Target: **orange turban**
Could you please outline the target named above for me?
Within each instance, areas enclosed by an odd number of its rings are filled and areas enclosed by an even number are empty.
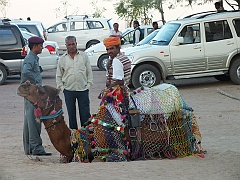
[[[106,47],[111,46],[121,45],[121,42],[119,37],[108,37],[110,38],[105,38],[103,41],[103,42]]]

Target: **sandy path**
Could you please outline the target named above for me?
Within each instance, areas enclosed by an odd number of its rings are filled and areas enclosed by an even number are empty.
[[[203,138],[202,143],[203,147],[208,153],[202,158],[193,156],[171,160],[166,159],[162,160],[155,160],[114,163],[81,163],[59,164],[59,154],[52,145],[44,128],[42,130],[43,143],[47,151],[53,152],[53,156],[49,157],[41,157],[42,162],[37,162],[31,159],[35,156],[29,157],[25,156],[23,152],[22,141],[23,112],[23,98],[17,96],[16,92],[19,82],[19,78],[11,78],[6,84],[0,87],[0,147],[1,151],[0,156],[0,180],[61,179],[96,179],[100,180],[105,179],[165,179],[163,180],[174,179],[183,180],[190,179],[199,180],[197,179],[225,180],[240,179],[240,140],[239,136],[240,128],[239,107],[240,101],[222,95],[217,92],[217,87],[236,96],[240,96],[239,86],[234,85],[230,82],[219,82],[212,79],[197,79],[189,81],[177,81],[175,82],[184,99],[194,110]],[[98,107],[99,101],[97,98],[98,93],[104,86],[103,84],[105,80],[104,72],[98,71],[94,71],[94,87],[90,90],[91,102],[91,109],[92,113],[96,112]],[[55,86],[54,70],[43,74],[44,78],[44,84]],[[64,105],[64,111],[67,112]],[[66,119],[67,115],[65,112]]]

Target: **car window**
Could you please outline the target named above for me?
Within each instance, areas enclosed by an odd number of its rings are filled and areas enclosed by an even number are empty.
[[[63,32],[67,31],[67,24],[65,23],[62,23],[58,24],[51,28],[53,32]]]
[[[159,31],[160,30],[156,30],[151,33],[137,44],[136,46],[138,46],[143,45],[148,43],[156,36]]]
[[[26,29],[27,28],[21,27],[19,27],[19,29],[22,31],[29,32],[31,32]]]
[[[147,35],[149,35],[152,31],[153,33],[153,28],[147,28]]]
[[[113,22],[112,24],[111,20],[108,20],[107,22],[109,27],[107,28],[112,29],[113,29]]]
[[[75,22],[71,22],[70,25],[70,29],[74,31],[75,30],[81,30],[88,29],[87,23],[84,21],[73,21]]]
[[[126,28],[128,29],[124,29],[122,32],[123,36],[129,32],[130,31],[134,29],[132,28]]]
[[[123,43],[124,45],[129,44],[133,44],[133,38],[134,30],[130,31],[132,32],[129,32],[122,37],[122,39],[124,42]]]
[[[159,31],[159,32],[153,39],[150,43],[153,45],[168,45],[172,39],[174,35],[175,35],[177,30],[179,29],[180,25],[181,24],[175,23],[168,23],[164,25]]]
[[[100,21],[89,21],[87,22],[89,29],[100,29],[104,27]]]
[[[183,37],[184,41],[183,44],[188,44],[199,43],[201,42],[200,35],[201,34],[200,31],[200,25],[199,23],[197,24],[192,24],[184,26],[181,32],[180,32],[178,36],[181,37]]]
[[[6,45],[12,45],[17,43],[17,40],[13,32],[11,31],[13,30],[7,29],[0,29],[0,44],[1,46]]]
[[[232,34],[229,26],[227,21],[225,20],[223,21],[216,21],[204,23],[205,29],[205,34],[207,43],[208,42],[216,41],[226,39],[232,38]]]
[[[233,22],[234,27],[238,37],[240,37],[240,19],[234,19]]]
[[[39,29],[37,25],[31,25],[33,24],[29,25],[31,24],[24,25],[26,24],[22,25],[24,24],[18,24],[19,28],[23,30],[24,29],[26,29],[24,30],[32,33],[40,37],[42,37],[42,35],[40,31],[39,33]]]

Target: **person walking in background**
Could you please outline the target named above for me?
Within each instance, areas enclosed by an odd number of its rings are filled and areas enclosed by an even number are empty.
[[[155,21],[152,23],[153,29],[154,30],[158,29],[158,23]]]
[[[143,33],[141,31],[140,26],[139,28],[140,25],[138,21],[136,19],[133,23],[133,26],[135,30],[134,29],[133,40],[133,45],[135,45],[140,41],[143,39]]]
[[[222,1],[217,1],[219,2],[215,2],[215,4],[214,4],[217,11],[218,12],[225,11],[223,7]]]
[[[152,30],[150,33],[151,33],[157,29],[158,29],[158,24],[155,20],[152,24],[153,29]]]
[[[110,32],[110,37],[117,37],[121,38],[122,37],[122,33],[123,32],[119,31],[119,24],[118,23],[114,23],[113,25],[114,29],[111,29]]]
[[[23,140],[24,150],[26,155],[39,155],[37,156],[46,155],[51,155],[51,153],[47,152],[45,152],[44,148],[42,145],[42,140],[40,136],[41,132],[41,122],[37,122],[36,120],[36,116],[34,114],[34,106],[31,102],[26,99],[24,99],[24,119],[23,136]],[[28,82],[26,83],[36,84],[39,86],[43,85],[42,84],[42,78],[40,72],[39,62],[39,58],[37,55],[41,53],[43,48],[43,44],[44,40],[42,38],[38,37],[32,37],[28,39],[28,45],[30,49],[30,51],[24,60],[21,75],[21,83]]]
[[[75,36],[67,36],[65,39],[65,43],[68,50],[61,56],[57,66],[56,77],[57,88],[63,91],[64,95],[69,118],[69,127],[72,129],[78,129],[76,114],[76,99],[79,107],[79,114],[81,125],[82,127],[87,122],[90,116],[90,109],[89,90],[93,83],[93,75],[89,60],[87,55],[83,52],[77,50],[77,44]]]

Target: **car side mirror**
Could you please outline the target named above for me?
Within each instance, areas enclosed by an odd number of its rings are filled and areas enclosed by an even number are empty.
[[[53,31],[52,27],[51,29],[48,29],[47,31],[48,33],[52,33]]]
[[[121,45],[124,45],[125,41],[123,40],[121,40]]]
[[[177,44],[179,45],[184,43],[184,38],[182,37],[177,37]]]

